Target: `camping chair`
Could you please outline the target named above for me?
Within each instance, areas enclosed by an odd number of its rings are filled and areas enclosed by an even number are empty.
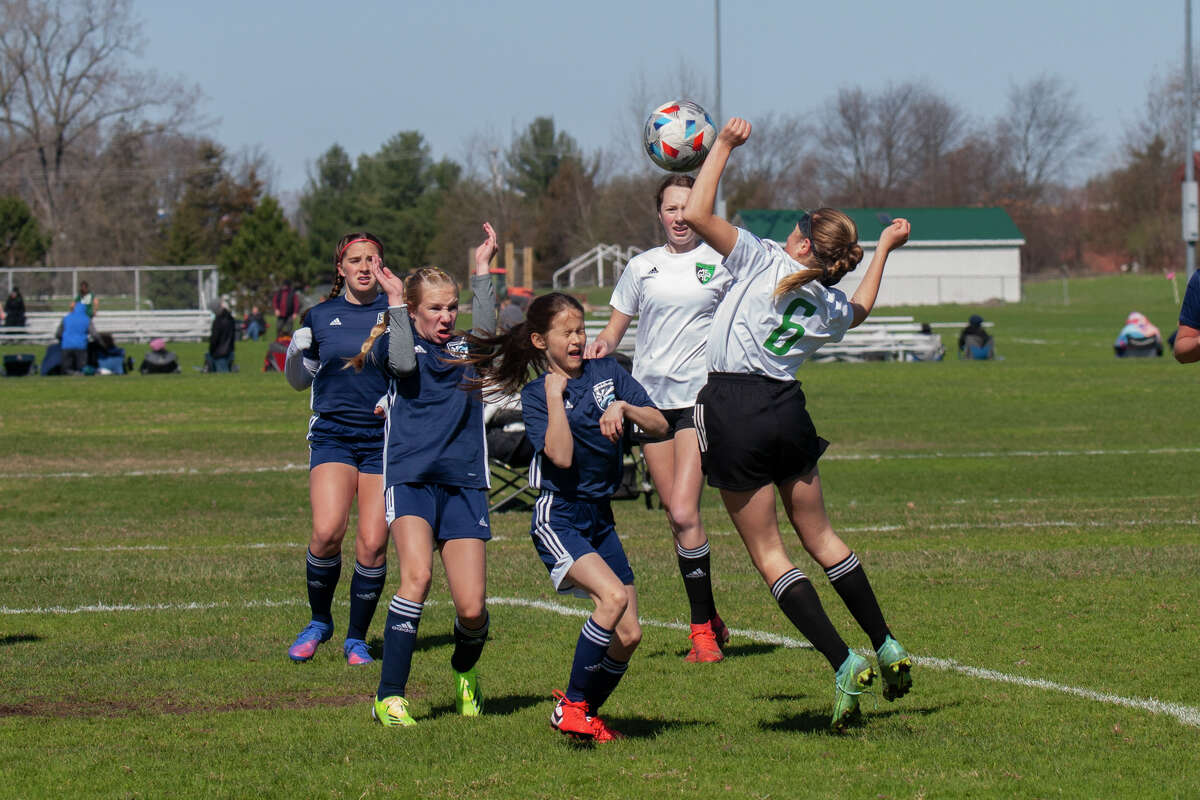
[[[525,434],[519,397],[511,397],[485,404],[484,413],[485,429],[491,485],[489,491],[489,511],[493,512],[521,506],[531,507],[539,494],[528,485],[528,468],[533,456],[533,448]]]
[[[37,363],[35,354],[6,354],[3,358],[3,363],[4,375],[8,377],[32,375],[37,375]]]
[[[995,358],[994,347],[994,339],[990,337],[985,341],[982,337],[973,334],[966,336],[963,347],[960,351],[960,359],[973,360],[991,360]]]
[[[283,335],[277,337],[274,341],[269,344],[264,358],[263,371],[268,372],[276,371],[283,372],[286,360],[287,350],[291,340],[291,335]]]
[[[1163,352],[1162,344],[1158,337],[1150,336],[1127,336],[1125,349],[1118,351],[1118,357],[1140,358],[1161,356]]]

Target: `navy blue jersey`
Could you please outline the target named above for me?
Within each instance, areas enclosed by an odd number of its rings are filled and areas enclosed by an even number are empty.
[[[521,394],[522,408],[526,434],[536,453],[529,471],[529,486],[549,491],[569,499],[599,499],[611,497],[620,484],[622,473],[620,442],[611,442],[600,432],[599,419],[614,400],[622,400],[634,406],[645,407],[654,405],[643,387],[611,357],[585,360],[581,376],[568,380],[563,396],[568,421],[573,438],[572,466],[564,471],[543,454],[548,420],[544,374],[524,387]]]
[[[392,379],[388,406],[384,476],[387,487],[403,483],[431,483],[470,488],[485,488],[489,486],[481,399],[478,392],[463,390],[464,378],[474,374],[474,369],[452,359],[466,353],[466,341],[460,337],[453,338],[442,346],[424,339],[412,330],[417,367],[413,374]]]
[[[388,378],[385,371],[387,352],[379,339],[368,357],[361,373],[346,367],[347,359],[357,355],[373,327],[386,316],[388,307],[386,295],[380,293],[370,305],[353,304],[342,297],[327,300],[312,307],[305,315],[303,325],[312,329],[313,343],[303,356],[321,362],[312,384],[312,410],[321,416],[335,419],[344,424],[382,427],[382,420],[372,414],[376,403],[388,390]]]
[[[1194,328],[1200,329],[1200,269],[1192,275],[1187,284],[1185,296],[1180,309],[1179,324]]]

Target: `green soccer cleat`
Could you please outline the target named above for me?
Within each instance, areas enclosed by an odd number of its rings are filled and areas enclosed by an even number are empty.
[[[831,725],[831,729],[836,733],[844,733],[849,721],[859,714],[859,697],[873,681],[875,673],[867,660],[851,651],[835,674],[835,702]]]
[[[483,696],[479,686],[476,670],[474,667],[465,672],[454,671],[455,693],[455,704],[456,710],[461,716],[476,717],[481,715],[483,710]]]
[[[889,635],[877,651],[878,668],[884,683],[882,693],[885,699],[893,701],[907,694],[912,685],[911,671],[912,663],[911,656],[898,642]]]
[[[415,726],[417,723],[409,713],[407,699],[399,695],[395,695],[375,700],[372,707],[372,718],[379,722],[386,727]]]

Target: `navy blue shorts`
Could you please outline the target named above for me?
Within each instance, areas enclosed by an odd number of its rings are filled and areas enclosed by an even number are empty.
[[[566,574],[577,559],[588,553],[599,554],[625,586],[634,584],[634,575],[615,529],[610,501],[571,501],[544,491],[536,502],[531,525],[531,535],[538,554],[547,568],[554,586],[559,593],[588,597],[588,593],[574,585]]]
[[[487,490],[434,484],[397,484],[387,487],[385,494],[385,516],[389,527],[395,519],[405,516],[415,516],[424,519],[433,530],[435,541],[442,541],[454,539],[480,539],[487,542],[491,537]]]
[[[344,463],[355,467],[362,474],[383,474],[384,430],[382,426],[358,426],[346,425],[314,414],[310,420],[307,438],[310,446],[310,470],[322,463]]]

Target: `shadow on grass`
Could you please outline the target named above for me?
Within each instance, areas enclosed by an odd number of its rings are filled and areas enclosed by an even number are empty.
[[[744,644],[725,645],[721,650],[727,658],[735,658],[769,654],[780,648],[780,645],[765,643],[748,643]],[[691,648],[686,648],[669,651],[662,651],[646,657],[677,657],[681,660],[685,659]]]
[[[44,637],[33,634],[10,634],[0,638],[0,646],[5,646],[22,643],[42,641]]]
[[[831,711],[805,711],[795,714],[785,715],[774,721],[759,723],[759,727],[764,730],[787,732],[810,733],[824,732],[834,734],[830,731]],[[860,714],[849,722],[847,728],[852,731],[867,727],[873,722],[895,717],[910,716],[929,716],[959,703],[953,703],[934,706],[893,706],[886,708],[872,708],[868,699],[865,705],[860,705]],[[784,695],[773,695],[770,699],[789,700],[794,698]]]
[[[505,716],[513,714],[521,710],[541,704],[545,704],[547,708],[547,720],[553,701],[546,695],[505,695],[497,697],[487,695],[484,686],[484,715],[489,716]],[[430,710],[429,718],[434,718],[446,715],[457,715],[454,704],[448,703],[432,706]]]

